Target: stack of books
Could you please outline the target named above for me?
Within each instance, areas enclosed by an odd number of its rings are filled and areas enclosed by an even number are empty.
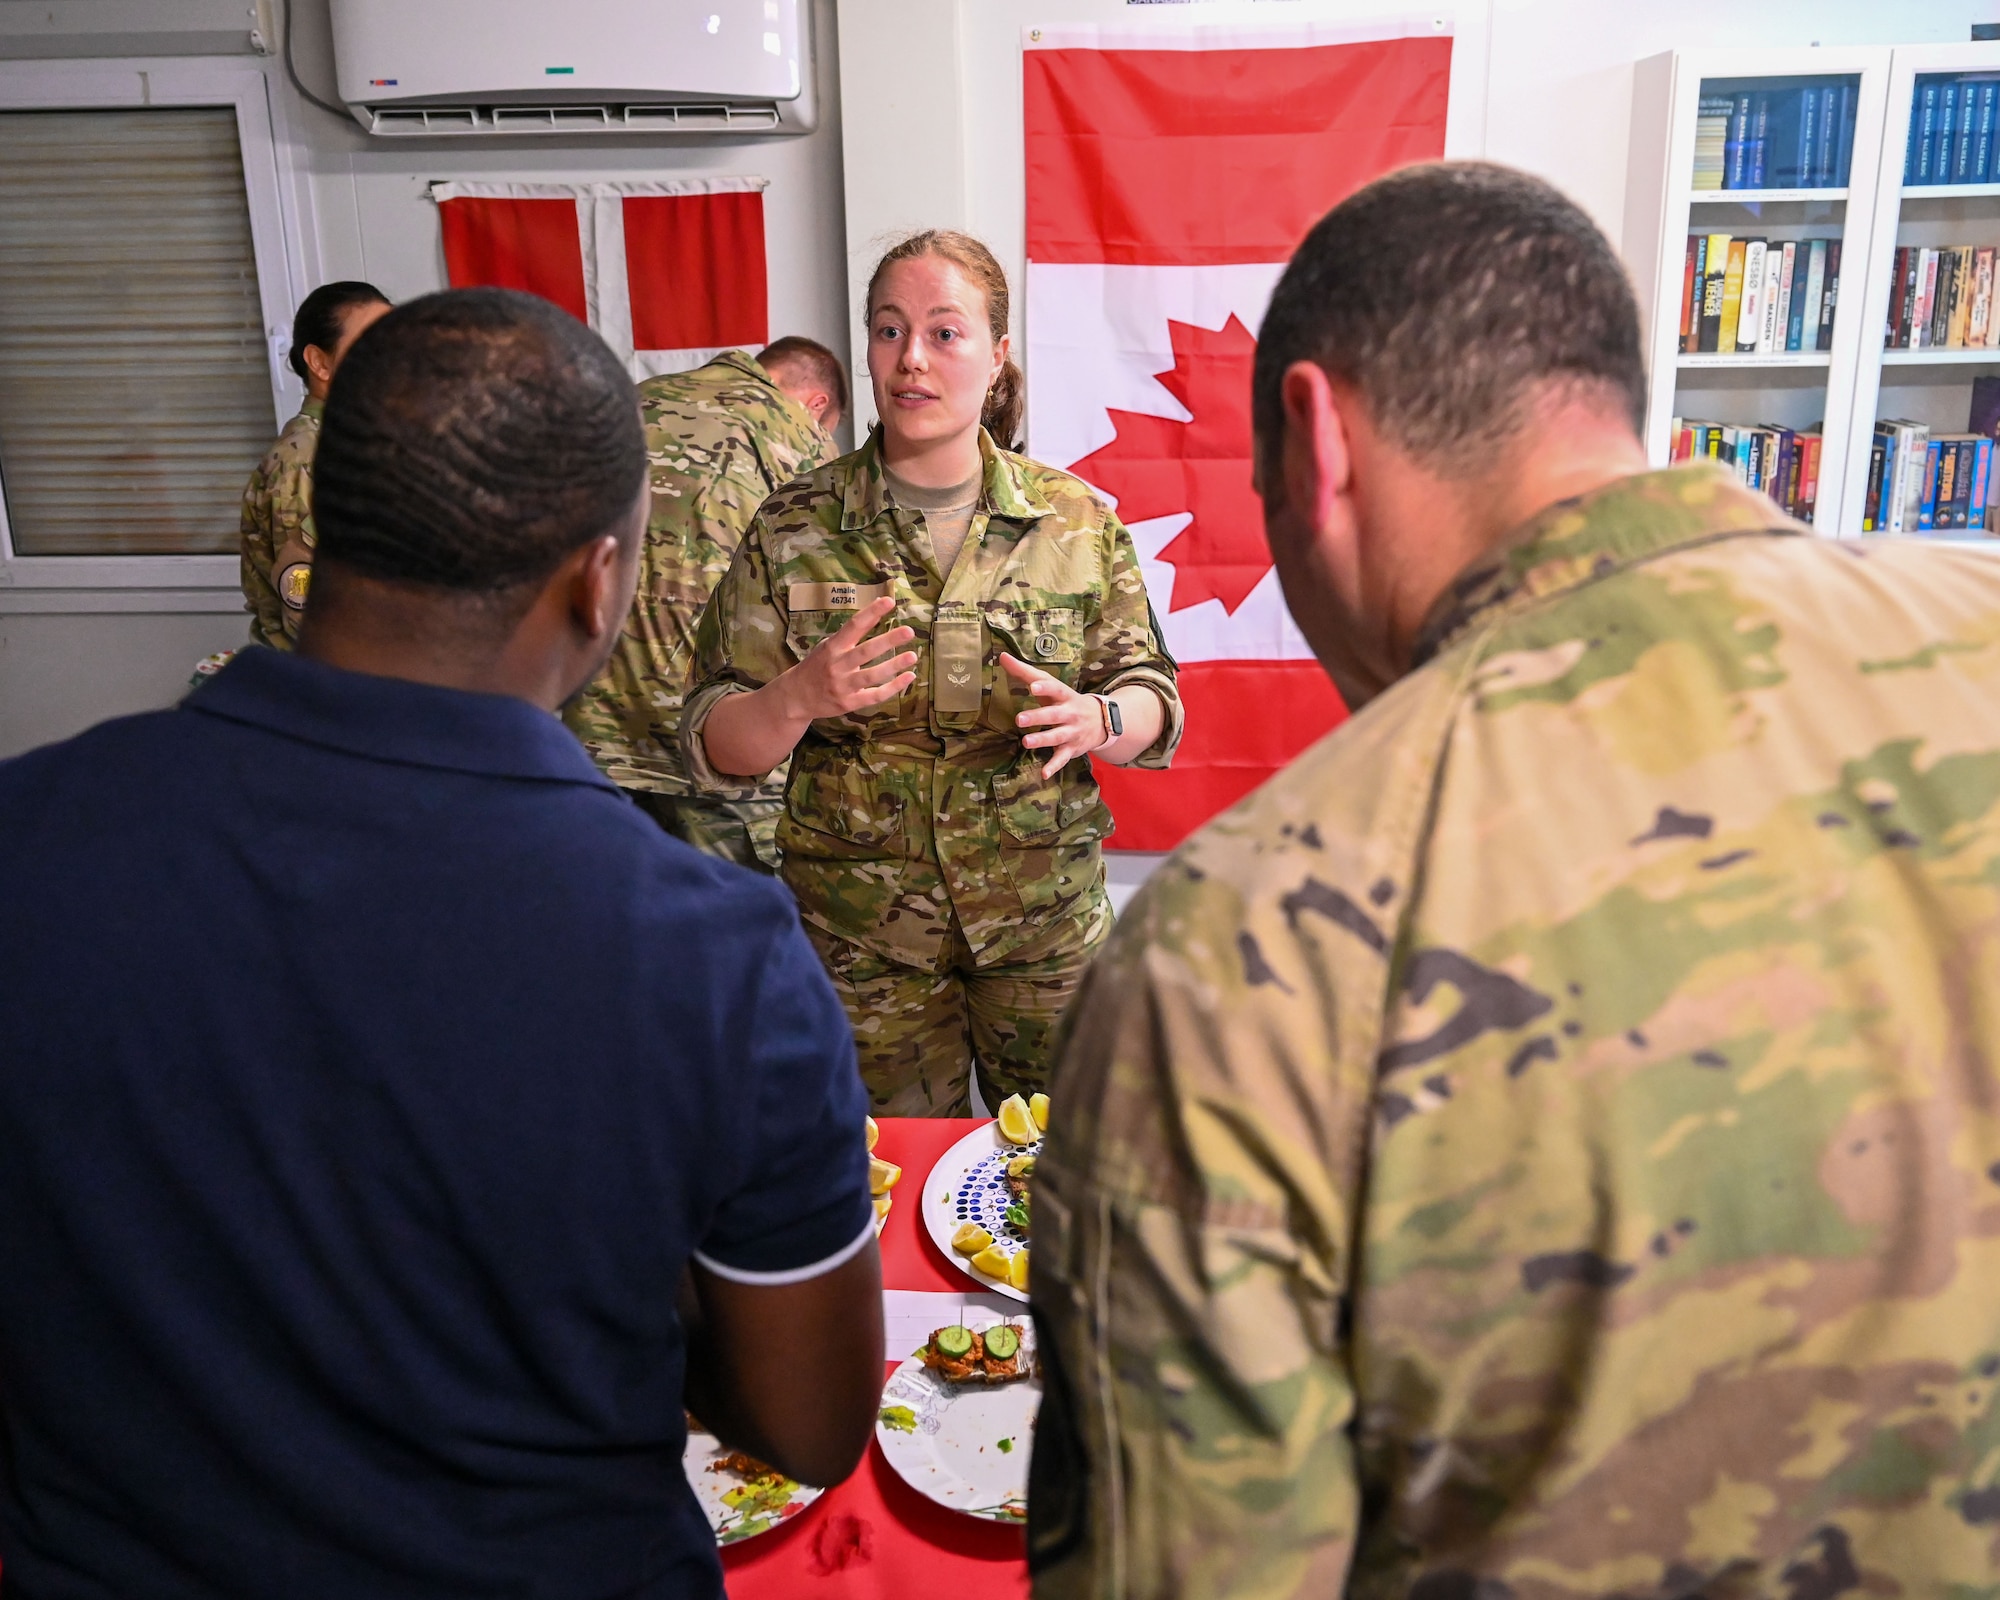
[[[1906,187],[1979,184],[2000,181],[1994,154],[1996,122],[2000,122],[2000,78],[1936,74],[1919,76],[1914,89],[1903,180]]]
[[[1679,347],[1683,353],[1722,353],[1771,354],[1830,350],[1839,282],[1841,241],[1837,238],[1791,240],[1745,239],[1721,233],[1689,236],[1685,259]]]
[[[1994,440],[1989,436],[1973,433],[1932,436],[1924,424],[1893,418],[1875,426],[1871,448],[1862,526],[1865,533],[1950,532],[1986,528],[1992,476]]]
[[[1856,90],[1852,80],[1763,91],[1747,89],[1728,94],[1705,94],[1699,101],[1693,186],[1695,190],[1788,189],[1844,187],[1851,162]]]
[[[1822,437],[1818,428],[1801,431],[1774,425],[1740,425],[1676,418],[1672,421],[1673,461],[1710,459],[1732,468],[1741,482],[1768,495],[1785,513],[1809,524],[1813,520],[1819,479]]]
[[[2000,318],[1992,315],[1996,248],[1969,246],[1931,248],[1911,246],[1895,250],[1885,332],[1885,348],[1908,349],[2000,348]]]

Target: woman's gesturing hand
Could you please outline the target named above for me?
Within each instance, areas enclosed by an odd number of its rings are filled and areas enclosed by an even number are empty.
[[[878,658],[914,640],[914,629],[903,625],[871,639],[866,635],[893,612],[896,602],[893,596],[882,596],[857,611],[838,631],[822,641],[776,681],[784,685],[786,709],[800,722],[837,716],[876,706],[898,695],[913,682],[917,654],[905,651],[885,661]]]
[[[1018,726],[1027,731],[1021,740],[1025,748],[1051,751],[1052,757],[1042,769],[1042,777],[1051,778],[1072,759],[1089,753],[1108,743],[1108,731],[1104,708],[1096,697],[1084,694],[1004,651],[999,658],[1001,666],[1027,693],[1044,703],[1015,717]]]

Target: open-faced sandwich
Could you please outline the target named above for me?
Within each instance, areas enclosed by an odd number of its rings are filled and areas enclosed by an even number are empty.
[[[928,1368],[949,1382],[1006,1382],[1028,1376],[1020,1326],[1010,1323],[1001,1323],[977,1332],[958,1324],[935,1330],[921,1357]]]

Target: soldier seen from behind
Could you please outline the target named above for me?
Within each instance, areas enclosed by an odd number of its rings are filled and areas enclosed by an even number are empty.
[[[695,687],[682,731],[691,772],[712,793],[792,762],[779,838],[788,882],[855,1027],[863,1076],[876,1109],[899,1115],[956,1115],[968,1106],[975,1067],[986,1101],[1043,1087],[1054,1024],[1111,921],[1099,844],[1111,826],[1092,774],[1092,761],[1165,767],[1183,722],[1172,662],[1160,644],[1129,532],[1086,484],[1010,451],[1021,421],[1021,374],[1009,359],[1007,280],[987,248],[967,235],[932,230],[891,248],[872,275],[867,296],[870,374],[881,424],[861,448],[779,490],[759,511],[699,627]]]
[[[777,871],[775,833],[783,795],[783,768],[763,783],[717,793],[696,793],[678,749],[678,727],[692,659],[695,622],[733,557],[753,514],[770,492],[835,455],[832,436],[848,403],[846,373],[831,351],[811,339],[787,335],[752,356],[731,350],[696,370],[650,379],[638,386],[650,465],[650,507],[637,593],[627,625],[604,671],[565,716],[602,770],[667,831],[705,851],[766,872]]]
[[[1343,201],[1305,240],[1273,295],[1254,369],[1259,486],[1285,598],[1355,717],[1181,849],[1134,902],[1077,999],[1055,1078],[1062,1109],[1037,1172],[1034,1302],[1048,1384],[1033,1460],[1029,1542],[1040,1600],[1394,1595],[1429,1600],[1976,1595],[2000,1568],[2000,855],[2000,564],[1934,544],[1823,540],[1711,464],[1650,471],[1638,434],[1645,396],[1636,302],[1613,249],[1580,210],[1538,179],[1476,163],[1407,168]]]
[[[365,282],[343,281],[323,285],[308,295],[296,312],[289,363],[307,389],[307,399],[252,475],[243,495],[240,525],[241,581],[251,619],[252,641],[285,650],[294,648],[303,615],[317,535],[312,512],[312,469],[326,397],[342,357],[363,332],[392,308],[380,290]]]

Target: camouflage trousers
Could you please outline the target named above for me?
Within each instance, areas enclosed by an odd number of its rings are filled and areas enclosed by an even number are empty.
[[[769,875],[776,875],[781,860],[775,838],[777,823],[783,809],[783,800],[723,800],[664,794],[652,791],[626,790],[627,794],[665,831],[702,852]]]
[[[962,934],[955,929],[943,969],[929,970],[903,965],[808,924],[805,928],[820,954],[854,1028],[861,1075],[875,1114],[893,1116],[971,1116],[970,1088],[975,1070],[989,1112],[1008,1096],[1046,1090],[1056,1027],[1095,951],[1095,945],[1037,961],[977,968]]]

